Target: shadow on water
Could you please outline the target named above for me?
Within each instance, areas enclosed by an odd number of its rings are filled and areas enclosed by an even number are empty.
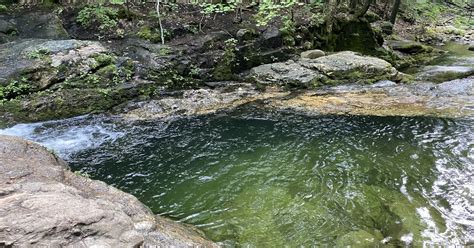
[[[460,119],[348,116],[322,116],[312,117],[293,113],[260,111],[256,108],[246,107],[227,113],[165,121],[125,123],[114,120],[88,117],[67,122],[35,126],[26,136],[42,141],[51,146],[57,141],[67,144],[66,137],[72,133],[88,133],[90,140],[99,140],[88,148],[83,144],[72,144],[83,148],[62,151],[73,169],[80,170],[136,196],[156,212],[200,227],[213,239],[228,245],[264,247],[270,246],[349,245],[404,245],[410,243],[416,247],[426,243],[464,244],[474,235],[472,181],[474,174],[474,120]]]

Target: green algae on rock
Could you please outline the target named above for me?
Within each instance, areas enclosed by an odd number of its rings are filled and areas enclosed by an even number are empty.
[[[262,84],[269,84],[273,83],[278,84],[294,84],[300,87],[306,87],[311,88],[320,85],[330,84],[330,85],[359,82],[364,83],[371,83],[382,80],[400,80],[402,76],[391,64],[383,60],[374,57],[362,56],[354,52],[345,51],[313,59],[304,59],[297,61],[289,61],[262,65],[251,69],[250,78]]]

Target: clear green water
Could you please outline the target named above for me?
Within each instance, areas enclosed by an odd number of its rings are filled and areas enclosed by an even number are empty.
[[[93,178],[102,180],[136,196],[154,211],[177,220],[197,225],[212,239],[228,246],[261,247],[341,246],[364,247],[390,247],[410,244],[415,247],[430,244],[466,244],[474,235],[473,181],[474,175],[474,121],[425,118],[325,116],[313,117],[290,113],[263,113],[257,109],[249,108],[230,113],[164,122],[147,122],[130,125],[100,122],[121,131],[121,135],[97,148],[84,150],[70,155],[69,160],[73,169],[89,173]]]

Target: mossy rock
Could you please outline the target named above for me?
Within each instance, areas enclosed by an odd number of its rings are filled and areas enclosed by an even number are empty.
[[[433,48],[429,46],[424,45],[418,42],[403,40],[390,40],[388,41],[387,42],[388,46],[392,48],[394,50],[399,51],[403,53],[410,54],[429,53],[433,51]]]
[[[379,33],[374,32],[369,22],[364,19],[337,19],[333,25],[333,30],[329,33],[324,35],[326,41],[323,47],[325,50],[334,51],[353,51],[368,55],[379,55],[379,49],[382,45],[383,39]]]
[[[61,119],[91,113],[103,112],[110,109],[115,106],[140,96],[151,85],[139,84],[140,85],[114,87],[94,88],[67,88],[55,90],[48,90],[34,93],[3,102],[0,106],[0,114],[6,123],[31,122]]]
[[[101,53],[94,56],[93,57],[95,61],[98,64],[95,66],[100,67],[106,66],[108,65],[115,64],[116,60],[116,57],[112,55],[104,53]]]

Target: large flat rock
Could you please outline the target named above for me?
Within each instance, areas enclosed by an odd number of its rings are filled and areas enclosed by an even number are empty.
[[[93,180],[77,175],[69,170],[66,163],[38,144],[14,137],[0,135],[0,247],[143,247],[213,247],[217,245],[205,239],[200,232],[189,226],[156,216],[133,196],[123,192],[102,182]]]
[[[363,56],[351,51],[345,51],[313,59],[303,59],[296,61],[291,61],[270,64],[266,64],[253,68],[250,73],[250,78],[262,84],[278,84],[282,85],[289,84],[306,87],[313,87],[326,84],[330,85],[348,83],[372,83],[381,80],[400,80],[401,75],[390,63],[378,58],[367,56]]]

